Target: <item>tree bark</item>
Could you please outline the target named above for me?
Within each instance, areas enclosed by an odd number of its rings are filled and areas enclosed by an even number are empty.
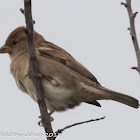
[[[126,0],[126,3],[122,3],[124,2],[120,3],[125,6],[127,10],[129,16],[130,24],[130,28],[127,28],[131,31],[130,32],[132,39],[136,55],[138,66],[136,67],[132,67],[132,69],[134,69],[138,71],[140,75],[140,53],[139,46],[136,33],[135,25],[135,21],[136,15],[139,13],[137,12],[133,13],[132,9],[131,0]]]

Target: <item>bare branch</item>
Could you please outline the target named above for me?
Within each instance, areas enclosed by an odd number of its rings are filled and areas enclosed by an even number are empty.
[[[36,92],[38,103],[40,110],[42,119],[44,126],[45,132],[48,134],[53,132],[49,117],[47,110],[47,108],[45,102],[44,93],[41,81],[39,76],[36,76],[40,74],[39,73],[37,63],[37,59],[35,49],[33,33],[33,27],[31,7],[31,0],[24,0],[24,6],[25,10],[21,9],[21,12],[24,13],[26,22],[26,28],[25,32],[27,37],[28,48],[29,52],[29,61],[30,65],[29,70],[30,77],[31,77],[36,88]],[[53,140],[56,138],[50,137],[46,138],[49,140]]]
[[[24,16],[25,12],[23,8],[20,8],[21,13],[22,13]],[[33,24],[35,24],[36,23],[33,19]]]
[[[100,118],[95,119],[91,119],[91,120],[81,122],[70,125],[67,126],[62,129],[60,129],[55,132],[56,136],[58,136],[58,135],[63,133],[64,130],[65,132],[65,130],[75,126],[80,125],[85,123],[94,122],[92,121],[97,121],[101,120],[105,118],[105,116]]]
[[[56,136],[61,133],[65,130],[72,127],[82,124],[87,123],[104,119],[105,117],[100,118],[93,120],[94,119],[86,121],[77,123],[67,126],[62,129],[60,129],[54,133],[53,132],[50,121],[49,116],[47,110],[46,103],[45,105],[44,93],[40,78],[43,76],[39,73],[37,63],[37,59],[35,49],[33,33],[33,26],[31,10],[31,0],[24,0],[24,4],[25,10],[24,9],[20,9],[20,10],[25,16],[26,24],[26,28],[25,32],[27,37],[28,46],[29,54],[29,60],[30,64],[29,71],[29,75],[32,79],[36,88],[36,91],[38,103],[40,109],[42,121],[43,121],[44,126],[46,134],[54,134]],[[48,140],[55,140],[55,137],[47,137]]]
[[[122,6],[123,4],[126,8],[128,12],[130,23],[130,28],[128,28],[130,32],[132,39],[136,55],[137,59],[138,67],[135,67],[138,69],[136,69],[139,73],[140,75],[140,53],[139,46],[136,33],[135,26],[135,18],[138,13],[138,12],[133,13],[131,4],[131,0],[126,0],[126,3],[121,3]],[[133,68],[134,70],[134,67]]]

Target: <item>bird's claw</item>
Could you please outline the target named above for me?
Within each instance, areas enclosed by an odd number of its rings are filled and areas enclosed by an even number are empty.
[[[43,124],[42,118],[38,123],[39,126],[44,127],[44,122]],[[54,119],[53,117],[49,116],[50,120],[51,123]],[[38,117],[41,118],[41,116]]]

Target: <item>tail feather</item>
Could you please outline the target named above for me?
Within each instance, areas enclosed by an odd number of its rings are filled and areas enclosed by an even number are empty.
[[[136,99],[130,96],[122,94],[123,93],[119,93],[105,88],[103,88],[103,91],[105,99],[109,99],[120,102],[121,103],[125,104],[132,107],[137,108],[139,107],[139,101]]]

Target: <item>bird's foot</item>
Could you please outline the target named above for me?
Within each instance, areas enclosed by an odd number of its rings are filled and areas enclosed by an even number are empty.
[[[54,110],[52,111],[49,113],[48,113],[50,120],[51,123],[54,119],[54,118],[50,116],[54,113]],[[38,125],[44,127],[44,125],[42,119],[38,122]],[[41,118],[41,115],[38,117]]]
[[[38,125],[44,127],[44,122],[43,124],[42,118],[38,123]],[[53,117],[49,116],[50,120],[51,123],[54,119]],[[41,118],[41,116],[38,117]]]

